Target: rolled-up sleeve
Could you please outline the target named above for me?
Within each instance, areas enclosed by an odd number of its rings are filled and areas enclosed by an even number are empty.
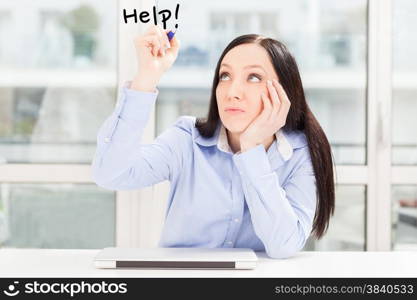
[[[233,160],[241,176],[243,190],[250,213],[255,232],[264,244],[267,255],[273,258],[284,258],[292,256],[304,247],[306,241],[311,232],[316,206],[316,189],[315,178],[307,146],[298,150],[303,152],[297,153],[297,162],[292,173],[284,185],[280,184],[278,175],[272,170],[267,154],[263,145],[258,145],[250,150],[234,155]]]
[[[187,132],[183,128],[181,119],[165,131],[150,144],[142,144],[141,141],[144,130],[156,100],[158,92],[140,92],[124,87],[117,105],[112,114],[108,117],[100,128],[97,137],[97,146],[92,165],[92,176],[95,183],[104,188],[114,190],[125,190],[136,189],[152,185],[165,180],[169,180],[179,170],[182,162],[184,141],[187,137]]]

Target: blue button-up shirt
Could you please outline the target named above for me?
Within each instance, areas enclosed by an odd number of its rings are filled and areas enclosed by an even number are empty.
[[[214,136],[210,138],[203,138],[195,127],[195,117],[182,116],[150,144],[141,144],[141,138],[159,91],[152,92],[140,92],[125,87],[114,111],[107,119],[98,132],[96,153],[92,165],[94,181],[103,188],[114,190],[127,190],[143,188],[166,180],[170,180],[171,186],[167,206],[164,226],[159,244],[160,247],[225,247],[250,248],[256,251],[265,251],[271,258],[282,258],[291,256],[304,247],[311,230],[316,207],[316,184],[305,134],[299,132],[278,131],[274,143],[266,150],[262,144],[241,153],[231,153],[224,128],[220,121]]]

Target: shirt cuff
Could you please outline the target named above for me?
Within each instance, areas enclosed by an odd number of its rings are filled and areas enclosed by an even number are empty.
[[[156,88],[156,92],[146,92],[134,90],[130,89],[130,83],[132,82],[127,82],[122,89],[123,94],[121,98],[120,109],[120,117],[127,120],[138,121],[144,121],[148,119],[151,111],[156,101],[159,92]]]
[[[263,144],[261,144],[248,150],[247,151],[232,155],[234,163],[238,170],[240,174],[245,176],[251,178],[255,179],[271,173],[272,171],[270,163],[265,149]]]
[[[159,94],[159,90],[155,87],[155,91],[153,92],[147,92],[135,90],[131,89],[131,86],[133,82],[131,81],[126,81],[123,86],[123,88],[126,88],[126,90],[134,92],[150,94],[153,94],[157,96]]]

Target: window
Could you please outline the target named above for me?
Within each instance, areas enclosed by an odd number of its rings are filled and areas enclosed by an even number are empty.
[[[365,231],[365,210],[366,204],[365,200],[366,194],[366,190],[364,186],[352,185],[339,185],[336,190],[336,202],[335,215],[329,227],[328,231],[324,237],[318,241],[311,238],[308,240],[303,250],[342,251],[364,251],[366,248]]]
[[[393,164],[400,165],[417,165],[417,136],[414,129],[417,125],[416,121],[417,109],[417,83],[415,79],[417,76],[417,63],[414,58],[417,51],[417,38],[413,31],[416,24],[417,4],[413,1],[399,0],[401,1],[393,1],[393,89],[392,116],[393,120],[392,125],[392,156]]]
[[[2,1],[0,5],[0,189],[0,244],[5,247],[78,248],[96,248],[115,245],[115,213],[116,199],[115,194],[92,185],[89,166],[95,150],[97,130],[113,109],[116,99],[117,77],[116,71],[117,51],[117,1],[71,0],[64,3],[51,1]]]
[[[391,150],[392,164],[391,218],[390,222],[391,232],[391,248],[395,250],[417,250],[417,145],[417,138],[415,132],[417,109],[417,64],[414,57],[417,52],[417,39],[413,30],[416,23],[417,5],[416,1],[400,0],[392,2],[392,58],[393,63],[392,70],[392,122],[391,126],[392,134]]]
[[[215,65],[224,47],[236,36],[250,32],[257,32],[283,41],[295,56],[300,68],[308,102],[324,129],[331,143],[336,164],[337,185],[336,212],[326,236],[320,241],[309,240],[304,250],[399,250],[416,248],[413,200],[417,198],[417,139],[415,133],[417,62],[412,59],[417,50],[417,40],[413,32],[417,3],[412,0],[355,0],[342,2],[329,0],[263,1],[226,1],[218,0],[198,2],[189,0],[174,2],[159,0],[158,9],[173,9],[180,2],[178,36],[181,41],[181,51],[172,69],[164,75],[158,87],[160,92],[155,109],[155,117],[145,131],[145,143],[172,125],[180,115],[206,116]],[[71,0],[58,4],[52,1],[23,1],[2,1],[0,9],[0,242],[2,246],[34,247],[100,247],[107,244],[134,246],[155,246],[159,238],[169,186],[165,183],[143,191],[109,193],[91,185],[89,164],[94,153],[97,130],[114,108],[118,78],[127,79],[133,76],[131,60],[133,56],[128,26],[118,26],[119,1]],[[104,235],[90,241],[76,238],[75,228],[67,228],[65,222],[52,229],[41,213],[58,214],[63,211],[80,225],[94,229],[96,225],[107,228]],[[123,0],[123,5],[150,10],[156,1],[150,0]],[[30,227],[50,235],[50,239],[31,240],[25,231]],[[71,238],[66,241],[61,240],[56,230],[63,230]],[[77,213],[82,202],[85,206],[84,216]],[[30,216],[34,217],[17,222],[17,216]],[[143,29],[149,25],[138,24],[134,29]],[[174,28],[175,23],[171,20],[168,26]],[[30,6],[20,9],[29,2]]]
[[[392,226],[392,246],[394,250],[416,249],[417,239],[417,186],[403,185],[394,185],[392,191],[392,220],[391,218]]]
[[[115,244],[115,204],[113,192],[105,191],[90,184],[0,184],[0,196],[0,246],[19,248],[103,248]]]
[[[8,33],[9,38],[1,40],[1,49],[5,49],[0,56],[0,104],[2,108],[0,115],[0,161],[4,163],[89,163],[94,152],[96,132],[100,125],[113,108],[116,96],[116,30],[114,4],[98,5],[98,1],[69,1],[65,4],[33,5],[29,9],[6,3],[1,4],[2,15],[10,16],[0,23],[0,30]],[[20,26],[25,13],[29,14],[24,27]],[[9,49],[10,45],[22,44],[19,48]]]

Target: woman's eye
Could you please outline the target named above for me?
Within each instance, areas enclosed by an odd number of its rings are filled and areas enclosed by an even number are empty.
[[[255,80],[255,82],[260,82],[262,79],[262,77],[256,74],[251,74],[247,77],[252,81]],[[229,74],[227,73],[221,73],[219,77],[219,80],[225,80],[229,77]],[[226,79],[225,78],[226,76]]]
[[[226,73],[221,73],[219,77],[220,80],[223,80],[224,76],[227,76],[228,78],[228,74]]]
[[[249,76],[250,80],[251,78],[255,78],[257,81],[257,82],[261,81],[261,77],[259,75],[255,74],[250,74]]]

